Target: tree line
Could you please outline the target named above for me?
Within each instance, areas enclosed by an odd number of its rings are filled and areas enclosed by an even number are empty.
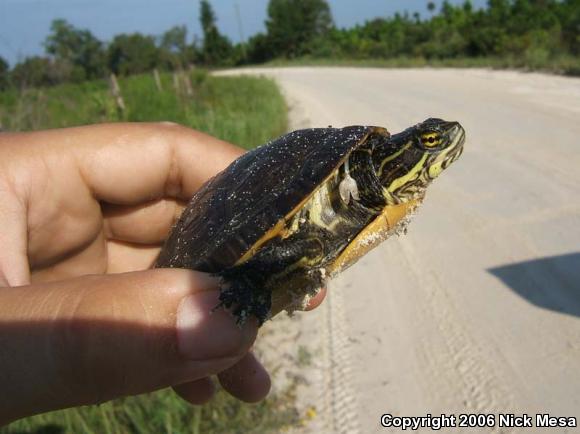
[[[427,2],[425,14],[397,14],[388,18],[376,18],[350,28],[338,28],[334,23],[330,8],[326,0],[270,0],[267,8],[266,31],[253,36],[247,41],[235,44],[220,32],[216,23],[216,16],[209,0],[200,0],[200,22],[203,35],[202,40],[189,41],[185,25],[173,27],[158,37],[137,33],[116,35],[108,44],[99,40],[89,30],[79,29],[62,19],[55,20],[44,43],[45,55],[28,57],[11,68],[0,56],[0,88],[42,86],[101,78],[112,72],[119,75],[139,74],[153,69],[166,70],[184,69],[191,65],[201,65],[209,67],[255,64],[281,58],[291,59],[303,57],[342,59],[389,59],[402,57],[435,60],[470,58],[515,58],[525,65],[540,67],[562,56],[578,59],[580,55],[580,0],[490,0],[484,9],[474,9],[469,0],[460,5],[453,5],[445,0],[438,9],[433,2]]]

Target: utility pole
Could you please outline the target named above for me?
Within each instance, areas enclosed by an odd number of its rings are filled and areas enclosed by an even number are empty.
[[[237,0],[234,4],[236,15],[239,33],[240,40],[240,44],[242,51],[243,58],[246,59],[246,48],[242,22],[240,10]]]

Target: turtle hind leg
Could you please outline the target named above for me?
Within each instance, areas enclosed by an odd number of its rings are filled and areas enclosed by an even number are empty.
[[[249,317],[254,316],[257,318],[260,326],[268,319],[271,308],[271,292],[263,287],[262,279],[252,279],[235,267],[220,273],[224,283],[219,296],[220,303],[216,309],[222,306],[231,311],[235,317],[238,325],[243,325]]]
[[[224,283],[220,296],[220,305],[230,309],[236,317],[239,324],[243,324],[250,315],[256,316],[261,326],[270,316],[272,305],[272,292],[288,296],[286,301],[282,296],[282,305],[287,306],[293,302],[292,297],[296,298],[297,293],[305,294],[313,288],[321,286],[320,272],[311,273],[312,270],[318,270],[324,255],[323,243],[317,238],[313,237],[292,236],[286,239],[275,239],[261,249],[247,262],[226,269],[218,273]]]

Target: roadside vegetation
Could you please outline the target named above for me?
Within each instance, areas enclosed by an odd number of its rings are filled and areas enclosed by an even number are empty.
[[[244,434],[259,434],[278,433],[289,427],[299,423],[298,414],[294,407],[294,388],[291,387],[282,393],[272,396],[258,404],[245,404],[220,391],[210,404],[194,407],[177,397],[173,391],[163,391],[148,395],[120,399],[100,405],[73,409],[36,416],[16,422],[1,430],[2,434],[149,434],[196,434],[213,433]]]
[[[427,14],[397,14],[390,18],[377,18],[349,29],[337,29],[332,27],[321,36],[303,47],[299,56],[312,60],[329,59],[339,63],[355,62],[389,66],[484,66],[548,71],[580,75],[580,0],[489,0],[485,9],[474,9],[470,1],[466,1],[456,7],[444,1],[438,10],[433,2],[426,2]]]
[[[580,75],[580,0],[488,0],[486,8],[476,9],[469,0],[457,6],[443,0],[439,5],[427,1],[423,13],[400,13],[390,17],[378,17],[350,28],[336,27],[327,0],[269,0],[264,32],[254,35],[242,43],[234,44],[219,31],[215,14],[209,0],[201,0],[199,14],[203,36],[201,40],[188,38],[186,26],[175,26],[159,36],[144,35],[140,33],[120,34],[107,43],[99,40],[89,30],[77,28],[63,20],[55,20],[45,41],[45,55],[28,57],[12,67],[0,57],[0,89],[38,87],[103,78],[111,73],[121,76],[145,73],[156,69],[162,71],[181,71],[192,65],[210,67],[225,67],[269,63],[280,64],[367,64],[379,66],[484,66],[548,71],[567,74]]]
[[[554,57],[548,65],[542,62],[530,62],[517,57],[482,57],[478,58],[470,57],[465,57],[438,59],[419,58],[404,56],[385,59],[377,58],[373,59],[367,58],[362,59],[337,57],[317,57],[309,55],[294,59],[274,59],[263,64],[264,66],[275,67],[310,66],[326,66],[388,68],[483,68],[515,70],[530,72],[541,72],[574,76],[580,76],[580,59],[569,56]]]
[[[195,128],[247,148],[253,147],[281,134],[286,128],[286,109],[284,100],[275,83],[265,78],[247,77],[213,77],[200,69],[189,73],[158,73],[158,83],[153,73],[130,76],[117,81],[119,92],[117,99],[111,92],[111,83],[106,80],[89,81],[78,84],[66,84],[45,88],[18,89],[12,88],[0,93],[0,124],[4,130],[17,131],[64,127],[98,122],[117,121],[172,121]]]
[[[0,429],[0,434],[159,434],[193,434],[216,433],[239,434],[271,434],[289,431],[293,428],[303,426],[315,416],[315,407],[310,407],[300,413],[296,406],[296,397],[297,389],[304,380],[298,375],[288,375],[283,389],[270,394],[267,399],[257,404],[245,404],[229,396],[226,392],[219,390],[211,402],[203,406],[194,407],[177,397],[173,391],[169,390],[111,401],[104,404],[64,410],[35,416],[15,422],[8,426]],[[311,365],[311,354],[301,346],[294,357],[296,365],[305,368]],[[279,368],[275,365],[270,367],[274,372]]]

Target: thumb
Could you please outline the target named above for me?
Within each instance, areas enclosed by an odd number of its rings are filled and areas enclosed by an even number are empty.
[[[120,396],[141,393],[196,380],[220,372],[236,363],[248,351],[256,336],[258,326],[250,321],[240,328],[230,313],[222,309],[211,312],[218,302],[217,282],[207,275],[186,270],[161,269],[140,272],[103,276],[89,276],[53,283],[0,289],[0,424],[25,416],[54,409],[101,402]]]

